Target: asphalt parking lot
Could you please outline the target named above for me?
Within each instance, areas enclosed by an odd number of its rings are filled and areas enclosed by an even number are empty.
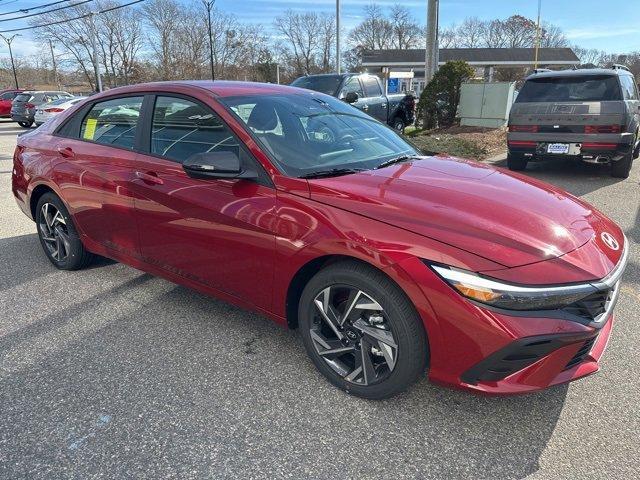
[[[567,162],[537,164],[525,173],[560,186],[592,203],[621,224],[632,244],[631,257],[617,311],[617,323],[599,374],[534,395],[510,398],[485,398],[432,385],[424,379],[406,394],[388,401],[372,402],[351,397],[331,387],[312,366],[296,333],[281,329],[263,318],[120,264],[104,261],[83,272],[57,272],[41,251],[34,225],[15,206],[10,189],[12,154],[19,126],[0,120],[0,379],[0,479],[172,478],[467,478],[471,479],[570,478],[637,478],[640,470],[640,367],[640,160],[628,180],[611,179],[605,168]]]

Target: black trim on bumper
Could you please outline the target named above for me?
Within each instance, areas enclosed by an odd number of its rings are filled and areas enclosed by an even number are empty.
[[[592,334],[554,334],[528,337],[514,341],[481,361],[462,374],[460,379],[465,383],[474,385],[482,381],[499,381],[525,368],[560,348],[570,344],[588,340],[597,336]]]

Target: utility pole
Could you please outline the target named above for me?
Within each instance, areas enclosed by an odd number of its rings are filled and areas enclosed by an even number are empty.
[[[57,67],[52,42],[49,38],[49,42],[52,60],[52,65],[54,78],[54,82],[56,83],[58,90],[61,90],[61,85],[58,76],[57,71]]]
[[[539,53],[541,37],[541,12],[542,0],[538,0],[538,13],[536,31],[535,57],[534,68],[535,69],[539,68],[538,67]]]
[[[10,57],[12,68],[14,78],[15,86],[16,89],[19,89],[19,87],[16,70],[13,56],[12,51],[11,44],[15,38],[16,37],[21,35],[17,34],[12,35],[14,36],[8,37],[8,38],[3,35],[0,34],[0,36],[7,44],[9,49]]]
[[[89,15],[90,21],[92,39],[93,59],[94,73],[96,80],[96,87],[98,93],[103,91],[102,81],[100,72],[100,68],[98,59],[97,40],[97,32],[94,17],[99,13],[95,12],[91,12],[90,17]]]
[[[280,84],[280,67],[279,63],[276,63],[276,80],[277,84]]]
[[[439,4],[439,0],[428,0],[427,7],[426,47],[425,54],[425,87],[433,77],[438,67],[439,54],[438,37],[438,26]]]
[[[340,74],[341,72],[341,61],[340,40],[341,33],[340,30],[340,19],[341,15],[340,8],[340,0],[336,0],[336,65],[337,73]]]
[[[212,81],[215,80],[214,61],[214,54],[212,30],[211,13],[213,6],[214,8],[215,0],[203,0],[203,4],[207,10],[208,18],[207,26],[208,26],[209,47],[210,53],[210,59],[211,77]]]

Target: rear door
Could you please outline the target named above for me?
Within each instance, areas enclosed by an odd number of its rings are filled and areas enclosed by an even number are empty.
[[[143,260],[167,271],[250,302],[261,308],[269,308],[271,304],[271,290],[267,287],[273,280],[275,247],[275,216],[276,192],[264,171],[229,128],[210,107],[191,97],[158,94],[154,103],[149,138],[145,146],[146,154],[140,154],[136,161],[136,177],[130,186],[135,194]],[[194,153],[230,151],[238,155],[241,161],[260,173],[261,177],[256,181],[227,179],[195,179],[187,176],[181,164]]]
[[[61,188],[77,223],[83,233],[92,241],[125,255],[138,256],[139,248],[133,196],[129,186],[134,177],[135,148],[139,140],[139,124],[144,95],[138,94],[108,99],[90,104],[76,113],[67,136],[59,140],[56,146],[58,157],[54,171],[55,181]]]
[[[370,75],[366,75],[361,78],[365,95],[364,101],[366,106],[366,112],[373,117],[382,122],[386,123],[388,119],[388,103],[377,77]]]

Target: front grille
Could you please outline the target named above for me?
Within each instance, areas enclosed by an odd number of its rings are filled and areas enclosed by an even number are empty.
[[[563,370],[567,370],[581,363],[589,353],[593,347],[598,336],[596,336],[585,341],[581,347],[571,360],[567,364]]]
[[[586,320],[598,322],[604,319],[603,316],[613,308],[612,304],[615,300],[619,283],[610,288],[600,290],[563,308],[563,311],[573,316],[576,316]]]

